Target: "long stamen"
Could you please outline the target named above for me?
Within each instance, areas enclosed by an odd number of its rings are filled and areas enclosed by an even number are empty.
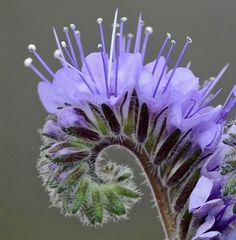
[[[90,68],[85,57],[85,56],[84,52],[83,47],[80,36],[80,32],[78,30],[74,30],[74,25],[72,25],[72,29],[74,32],[75,39],[78,47],[79,49],[81,60],[84,63],[90,77],[93,82],[95,83],[95,81]]]
[[[127,40],[126,53],[130,53],[132,38],[133,40],[134,36],[132,33],[129,33],[127,36],[128,39]]]
[[[120,35],[119,39],[120,49],[120,54],[122,54],[122,52],[124,48],[123,49],[124,41],[124,24],[127,20],[127,19],[126,17],[122,17],[120,20],[120,33],[119,31]]]
[[[37,52],[36,46],[33,44],[29,44],[28,46],[28,50],[33,53],[38,60],[42,65],[48,72],[53,78],[55,74],[54,73],[50,67],[48,65]]]
[[[27,67],[31,68],[36,75],[43,81],[49,83],[49,81],[35,66],[31,63],[33,62],[32,58],[27,58],[26,60],[25,58],[24,65],[26,67]]]
[[[153,69],[152,73],[154,76],[155,71],[157,67],[157,65],[162,54],[167,44],[171,37],[171,34],[169,33],[167,33],[167,36],[163,44],[162,45],[161,49],[160,49],[156,58],[156,59]]]
[[[104,75],[105,80],[106,92],[108,98],[110,98],[109,90],[108,81],[108,74],[107,65],[106,63],[107,59],[105,59],[104,52],[102,44],[99,44],[98,47],[100,50],[103,63]]]
[[[62,50],[58,36],[56,31],[54,27],[53,26],[53,31],[57,46],[57,47],[61,52],[61,56],[64,61],[65,61],[65,58]],[[60,61],[60,62],[63,67],[67,67],[67,65],[62,61]]]
[[[119,41],[121,37],[120,34],[117,34],[116,41],[116,54],[117,52],[116,57],[116,65],[115,80],[115,97],[117,97],[118,89],[118,78],[119,62],[119,55],[120,49],[118,49],[122,46],[119,46]]]
[[[100,35],[102,46],[101,50],[102,49],[106,54],[106,49],[105,40],[103,26],[102,24],[103,20],[102,18],[98,18],[97,21],[97,22],[99,26]]]
[[[167,55],[164,66],[163,67],[161,74],[157,82],[156,87],[153,94],[153,98],[155,98],[156,94],[158,89],[163,76],[168,62],[171,55],[173,51],[174,47],[176,44],[176,43],[173,39],[171,42],[171,45],[167,54]]]
[[[218,123],[222,122],[231,111],[232,109],[236,104],[236,85],[235,85],[229,94],[223,106],[222,105],[222,109],[220,113],[217,121]]]
[[[144,61],[144,57],[146,53],[147,44],[150,36],[153,32],[153,28],[149,26],[145,28],[145,36],[142,48],[141,54],[142,58],[142,62]]]
[[[172,77],[173,77],[175,72],[181,61],[182,60],[186,50],[189,44],[192,43],[192,39],[189,37],[187,37],[186,40],[186,42],[178,58],[174,67],[170,76],[164,89],[163,92],[164,93],[167,89],[171,81]]]
[[[216,78],[215,77],[213,82],[212,80],[212,82],[208,87],[206,90],[206,91],[203,96],[203,99],[205,99],[209,94],[215,86],[219,81],[229,66],[229,64],[226,64],[219,73]]]
[[[92,89],[86,80],[85,76],[76,68],[61,57],[61,52],[58,48],[54,53],[54,57],[57,59],[61,60],[63,63],[77,72],[83,81],[90,91],[92,93],[94,93]]]
[[[143,20],[142,19],[142,13],[140,13],[139,16],[137,29],[136,38],[135,44],[134,53],[136,53],[140,51],[140,46],[142,34],[142,28],[144,24]]]
[[[112,66],[112,62],[114,47],[115,39],[117,24],[118,10],[117,8],[115,14],[114,19],[112,33],[112,35],[110,49],[109,63],[108,68],[108,83],[110,83],[111,74]]]
[[[72,64],[73,65],[74,65],[74,61],[70,53],[67,48],[66,42],[64,41],[62,41],[61,44],[62,47],[65,51],[67,56]]]
[[[72,55],[73,61],[74,64],[76,68],[80,67],[78,65],[77,59],[76,57],[74,48],[72,43],[71,40],[69,33],[69,31],[68,27],[64,27],[63,29],[65,33],[68,45],[69,45],[69,48]]]

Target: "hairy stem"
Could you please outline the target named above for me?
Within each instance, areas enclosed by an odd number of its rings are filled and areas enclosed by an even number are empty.
[[[137,143],[134,143],[131,138],[126,137],[121,140],[117,139],[107,139],[107,146],[116,145],[120,145],[126,148],[134,154],[138,160],[147,177],[153,196],[154,197],[159,214],[165,233],[166,239],[171,240],[176,240],[175,233],[175,224],[174,217],[171,212],[169,201],[167,194],[167,189],[163,185],[157,171],[153,171],[153,167],[150,161],[150,157],[146,151],[142,146],[137,147]],[[104,150],[106,144],[102,144]]]

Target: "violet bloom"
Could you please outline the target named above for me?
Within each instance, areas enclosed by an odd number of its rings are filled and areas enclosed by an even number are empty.
[[[184,55],[192,40],[188,36],[172,68],[168,65],[176,44],[168,32],[153,62],[146,63],[145,58],[148,41],[153,29],[147,26],[143,32],[144,24],[140,13],[135,39],[132,34],[125,35],[125,23],[128,18],[122,17],[118,23],[118,11],[116,11],[113,24],[110,46],[106,46],[102,18],[97,19],[100,35],[97,51],[86,56],[83,47],[81,35],[74,24],[64,28],[65,40],[61,42],[54,28],[54,34],[57,46],[54,56],[62,66],[55,72],[49,67],[38,53],[35,45],[30,44],[28,48],[39,62],[44,66],[47,76],[38,70],[31,58],[25,59],[25,66],[31,68],[41,80],[38,85],[38,91],[41,102],[50,116],[41,132],[43,143],[41,158],[38,163],[38,170],[49,193],[52,204],[60,209],[65,216],[78,216],[83,223],[91,225],[101,225],[109,221],[127,218],[128,210],[139,200],[141,195],[133,180],[132,169],[110,162],[104,165],[100,163],[100,155],[104,149],[113,145],[119,145],[131,151],[137,158],[151,187],[167,239],[207,239],[225,236],[234,236],[232,230],[234,215],[230,210],[234,201],[230,198],[223,199],[221,195],[222,181],[219,171],[225,153],[222,149],[225,123],[228,115],[236,103],[234,88],[223,105],[212,107],[211,103],[221,91],[211,92],[228,67],[227,64],[215,78],[205,82],[203,86],[199,83],[199,78],[191,71],[189,63],[186,67],[181,66]],[[197,217],[202,224],[194,224]]]

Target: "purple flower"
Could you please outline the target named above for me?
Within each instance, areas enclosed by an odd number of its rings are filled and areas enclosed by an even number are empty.
[[[192,42],[191,38],[187,37],[174,65],[169,66],[176,43],[168,32],[154,60],[146,64],[145,58],[148,41],[153,29],[146,26],[143,37],[143,22],[141,13],[138,20],[136,38],[131,34],[125,35],[125,26],[126,18],[121,18],[118,26],[118,11],[115,12],[110,47],[105,44],[105,35],[101,18],[97,19],[100,35],[98,42],[98,51],[85,55],[81,35],[74,24],[64,28],[66,41],[60,41],[54,28],[54,34],[57,46],[54,56],[62,66],[55,73],[44,61],[33,44],[28,45],[29,50],[46,70],[47,77],[36,68],[31,58],[25,59],[25,65],[33,70],[41,80],[38,85],[38,92],[41,102],[51,117],[46,123],[42,132],[44,144],[42,155],[38,169],[51,196],[52,202],[66,215],[78,215],[83,222],[94,225],[101,224],[107,221],[126,217],[127,211],[139,198],[138,190],[132,180],[133,173],[124,166],[106,165],[103,169],[97,162],[102,151],[112,145],[119,145],[126,148],[137,156],[155,193],[156,203],[164,203],[159,208],[168,239],[174,239],[174,234],[178,234],[177,239],[191,239],[186,226],[192,226],[192,218],[187,225],[185,216],[191,213],[198,224],[195,225],[193,239],[232,239],[235,219],[233,208],[235,200],[233,196],[223,196],[224,189],[231,177],[222,175],[220,170],[230,147],[235,146],[235,140],[224,133],[225,125],[228,115],[236,104],[236,86],[232,89],[224,104],[216,107],[211,106],[212,101],[220,94],[221,89],[212,94],[214,88],[228,67],[224,67],[215,78],[211,78],[201,86],[198,76],[190,70],[190,63],[185,67],[181,64],[187,49]],[[228,146],[222,142],[227,136]],[[79,51],[80,61],[76,58]]]

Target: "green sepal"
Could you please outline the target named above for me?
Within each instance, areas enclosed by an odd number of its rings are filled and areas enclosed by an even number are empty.
[[[102,223],[103,217],[103,205],[101,199],[100,193],[98,189],[99,188],[92,188],[91,194],[92,198],[92,205],[91,209],[92,215],[92,220],[91,224]]]
[[[74,184],[78,183],[78,181],[83,175],[86,171],[86,165],[87,164],[83,163],[79,165],[74,171],[70,173],[66,179],[58,186],[57,193],[61,193],[72,186]]]
[[[124,187],[117,185],[112,188],[112,189],[116,194],[124,197],[133,198],[139,198],[140,196],[140,194],[136,193],[136,192]]]
[[[129,179],[132,178],[132,174],[128,172],[123,174],[117,178],[117,182],[121,182]]]
[[[223,196],[232,195],[236,194],[236,176],[232,176],[232,178],[226,183],[223,194],[225,195]]]
[[[126,212],[125,206],[124,205],[117,195],[110,189],[105,189],[104,193],[106,197],[105,207],[108,211],[109,212],[116,215],[121,216],[125,214]]]
[[[82,179],[80,182],[80,184],[77,190],[75,195],[75,199],[73,200],[72,207],[72,214],[76,214],[77,212],[85,201],[86,200],[86,196],[89,188],[89,181],[86,179]]]
[[[234,171],[235,169],[236,171],[236,160],[232,160],[230,161],[224,162],[226,163],[222,166],[221,173],[222,175],[226,175]]]

